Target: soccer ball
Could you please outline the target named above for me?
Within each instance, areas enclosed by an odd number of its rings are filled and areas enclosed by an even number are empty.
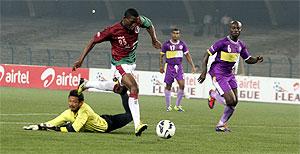
[[[162,138],[167,139],[172,138],[170,137],[174,136],[176,128],[175,127],[174,123],[169,120],[162,120],[157,124],[156,128],[156,132],[158,136]]]

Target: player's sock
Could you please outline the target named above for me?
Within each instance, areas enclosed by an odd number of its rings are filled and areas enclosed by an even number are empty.
[[[224,126],[226,123],[230,118],[235,110],[235,107],[233,106],[228,106],[226,105],[224,109],[224,112],[218,124],[216,125],[219,126]]]
[[[184,95],[184,90],[180,89],[179,89],[177,93],[177,95],[176,106],[180,106],[181,101]]]
[[[217,102],[219,102],[221,104],[226,105],[225,98],[218,93],[217,91],[213,90],[210,92],[210,96],[211,96],[217,100]]]
[[[87,88],[95,88],[99,90],[103,90],[112,91],[115,85],[115,82],[111,81],[87,81],[86,85],[84,86]]]
[[[139,107],[138,98],[137,94],[130,94],[128,101],[129,101],[129,106],[133,120],[135,128],[136,130],[140,124],[140,111]]]
[[[166,89],[165,88],[165,93],[166,105],[167,109],[170,105],[171,103],[171,91]]]

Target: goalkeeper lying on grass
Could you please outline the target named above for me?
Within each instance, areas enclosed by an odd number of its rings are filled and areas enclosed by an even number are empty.
[[[66,110],[57,117],[52,120],[48,121],[48,122],[37,125],[31,125],[22,127],[26,130],[53,130],[63,132],[79,132],[83,131],[92,132],[100,132],[107,133],[125,126],[132,121],[132,118],[128,104],[128,96],[125,87],[122,87],[117,83],[113,91],[121,95],[122,103],[125,110],[125,113],[114,115],[102,115],[100,116],[94,112],[92,108],[88,104],[84,102],[84,96],[81,92],[79,95],[77,90],[70,91],[68,98],[68,103],[69,109]]]

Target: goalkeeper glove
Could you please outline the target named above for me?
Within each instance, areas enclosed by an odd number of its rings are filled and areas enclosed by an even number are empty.
[[[38,125],[34,125],[24,126],[23,129],[26,130],[42,130],[49,131],[53,130],[56,131],[60,131],[60,127],[54,126],[50,124],[44,123],[42,123]]]
[[[39,129],[38,125],[30,125],[28,126],[23,126],[23,129],[26,130],[39,130]]]

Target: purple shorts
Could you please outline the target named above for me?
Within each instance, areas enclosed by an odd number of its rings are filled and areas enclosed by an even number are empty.
[[[174,81],[174,77],[177,80],[184,80],[184,75],[183,68],[182,64],[178,65],[174,65],[166,64],[165,75],[164,83],[165,82],[167,84],[172,84]]]
[[[214,86],[215,86],[218,91],[220,95],[222,95],[227,92],[228,92],[233,89],[236,89],[237,87],[237,81],[234,75],[233,74],[223,75],[218,74],[214,74],[214,75],[215,76],[211,75],[212,77],[212,81]]]

